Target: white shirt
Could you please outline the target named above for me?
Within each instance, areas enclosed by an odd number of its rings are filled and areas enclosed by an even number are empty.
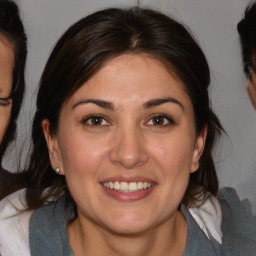
[[[33,211],[21,211],[26,209],[25,196],[25,189],[22,189],[8,196],[0,201],[0,254],[3,256],[30,256],[29,245],[29,223],[30,217]]]

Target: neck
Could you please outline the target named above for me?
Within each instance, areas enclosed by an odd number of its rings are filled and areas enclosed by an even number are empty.
[[[138,234],[126,235],[114,233],[92,222],[83,222],[78,218],[68,226],[68,230],[70,243],[75,256],[86,255],[98,255],[105,256],[109,255],[118,256],[126,256],[130,255],[137,256],[146,255],[151,256],[155,255],[170,256],[176,256],[183,255],[186,245],[187,231],[187,227],[185,219],[181,213],[179,211],[169,219],[155,227]]]

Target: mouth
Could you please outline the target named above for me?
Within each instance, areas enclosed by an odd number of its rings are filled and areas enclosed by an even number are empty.
[[[131,202],[140,200],[149,196],[157,185],[158,184],[149,179],[136,177],[130,178],[119,177],[115,178],[113,177],[108,179],[101,182],[100,183],[103,188],[103,189],[107,195],[116,200],[124,202]]]
[[[103,182],[101,183],[103,187],[120,192],[125,193],[137,192],[142,190],[146,190],[152,188],[153,184],[149,182],[141,182],[143,181],[135,182],[128,182],[120,181],[122,182],[116,181],[110,181],[108,182]]]

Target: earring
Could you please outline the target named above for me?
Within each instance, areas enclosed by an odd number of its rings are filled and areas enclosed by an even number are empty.
[[[200,165],[199,161],[198,160],[195,164],[199,167]]]
[[[55,169],[56,174],[59,174],[60,170],[58,167]]]

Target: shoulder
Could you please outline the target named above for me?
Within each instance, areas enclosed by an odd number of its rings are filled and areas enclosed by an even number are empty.
[[[256,251],[256,218],[252,214],[249,202],[245,200],[243,201],[240,200],[236,192],[233,188],[224,188],[219,190],[218,198],[222,211],[222,221],[223,243],[223,255],[230,255],[234,256],[239,255],[247,256],[252,255],[252,253]]]
[[[69,245],[68,240],[67,229],[68,221],[66,217],[66,204],[65,197],[62,197],[59,201],[50,203],[50,204],[41,207],[34,211],[32,215],[30,220],[29,231],[29,240],[30,250],[32,255],[38,255],[38,252],[40,252],[40,256],[57,255],[71,255],[71,249]]]
[[[30,231],[32,232],[36,232],[40,231],[41,233],[45,233],[47,236],[51,234],[53,228],[54,229],[55,229],[56,221],[54,220],[57,220],[60,214],[58,211],[59,211],[63,212],[64,208],[63,209],[62,204],[61,200],[60,200],[56,202],[52,202],[39,208],[34,211],[31,217],[30,222]]]
[[[248,200],[245,200],[241,201],[237,193],[234,188],[227,187],[229,188],[223,188],[219,190],[218,195],[218,200],[221,206],[222,210],[223,218],[225,218],[229,217],[231,222],[232,221],[236,221],[240,220],[241,222],[236,224],[235,228],[239,228],[238,227],[242,228],[246,226],[247,226],[249,220],[251,220],[253,224],[255,220],[255,215],[254,217],[251,210],[251,206]]]
[[[7,256],[24,255],[22,256],[30,255],[28,241],[28,232],[29,222],[32,211],[23,211],[26,209],[25,198],[25,190],[20,190],[2,199],[0,202],[0,252],[2,256]]]

